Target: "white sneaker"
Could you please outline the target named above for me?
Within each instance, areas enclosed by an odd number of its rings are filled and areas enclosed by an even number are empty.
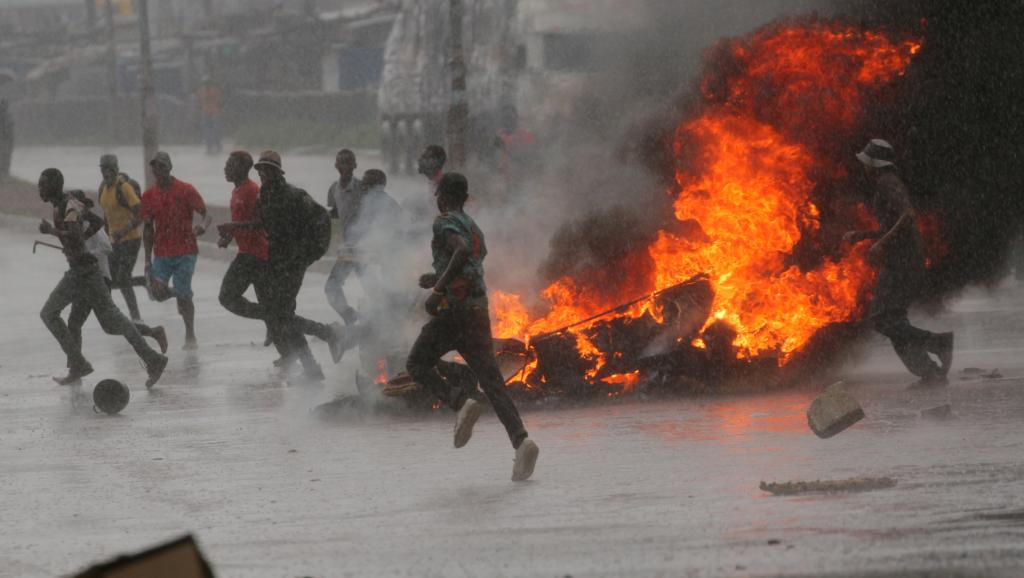
[[[473,399],[469,398],[464,403],[458,413],[454,433],[454,448],[460,448],[466,445],[470,439],[472,435],[473,428],[481,413],[481,405]]]
[[[531,440],[527,437],[516,450],[515,455],[512,477],[512,481],[524,481],[528,479],[532,476],[539,453],[539,447]]]

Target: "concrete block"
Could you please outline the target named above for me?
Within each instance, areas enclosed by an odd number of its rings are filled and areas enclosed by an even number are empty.
[[[807,412],[808,426],[819,438],[829,438],[839,433],[865,417],[865,413],[855,398],[848,394],[842,386],[842,382],[837,382],[828,387],[820,396],[813,401]]]

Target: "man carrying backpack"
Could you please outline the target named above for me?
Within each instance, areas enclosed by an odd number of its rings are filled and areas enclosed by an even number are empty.
[[[105,154],[100,157],[100,170],[103,180],[99,188],[98,201],[104,212],[106,233],[111,242],[113,251],[109,259],[112,287],[120,289],[124,298],[133,322],[139,322],[141,318],[137,300],[131,282],[132,274],[142,242],[142,218],[140,217],[141,193],[138,183],[119,171],[118,160],[114,154]]]
[[[325,375],[311,354],[304,333],[312,334],[329,343],[335,362],[339,361],[346,347],[338,326],[334,327],[304,319],[295,314],[297,297],[307,268],[325,254],[330,244],[330,216],[326,209],[314,201],[307,192],[291,185],[285,179],[280,156],[276,151],[268,150],[263,152],[255,166],[262,184],[257,202],[259,223],[266,231],[269,247],[267,299],[267,319],[274,340],[281,340],[288,357],[298,359],[304,367],[303,382],[310,383],[322,381]]]

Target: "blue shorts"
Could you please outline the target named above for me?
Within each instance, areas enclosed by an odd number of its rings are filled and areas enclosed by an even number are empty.
[[[151,275],[162,283],[170,285],[169,281],[173,280],[173,291],[176,297],[186,299],[192,298],[193,294],[191,283],[198,255],[192,254],[173,257],[155,257],[152,264]]]

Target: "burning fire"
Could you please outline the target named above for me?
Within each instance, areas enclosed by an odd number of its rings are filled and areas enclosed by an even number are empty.
[[[845,172],[836,154],[851,154],[846,149],[828,154],[829,146],[856,137],[866,97],[903,74],[921,45],[915,40],[895,41],[882,34],[835,23],[811,22],[763,29],[744,40],[730,41],[719,49],[728,66],[710,68],[701,85],[705,105],[698,116],[681,122],[674,134],[673,151],[677,166],[673,190],[674,221],[663,227],[645,250],[654,264],[653,272],[637,269],[631,284],[642,287],[638,295],[624,295],[621,301],[659,291],[703,273],[708,275],[715,297],[706,327],[723,320],[738,333],[733,344],[741,358],[775,355],[781,366],[823,326],[856,319],[876,274],[866,260],[866,243],[834,260],[818,242],[820,211],[812,199],[820,183],[840,181]],[[570,277],[562,277],[540,292],[549,307],[545,315],[533,319],[519,296],[495,291],[491,299],[496,319],[494,335],[523,339],[578,323],[618,305],[596,296],[601,292]],[[586,377],[594,379],[607,359],[581,331],[597,320],[573,327],[579,353],[594,364]],[[810,243],[821,258],[810,268],[793,264],[797,243]],[[614,314],[634,318],[649,313],[659,318],[652,297]],[[633,387],[637,373],[602,378],[606,382]]]

